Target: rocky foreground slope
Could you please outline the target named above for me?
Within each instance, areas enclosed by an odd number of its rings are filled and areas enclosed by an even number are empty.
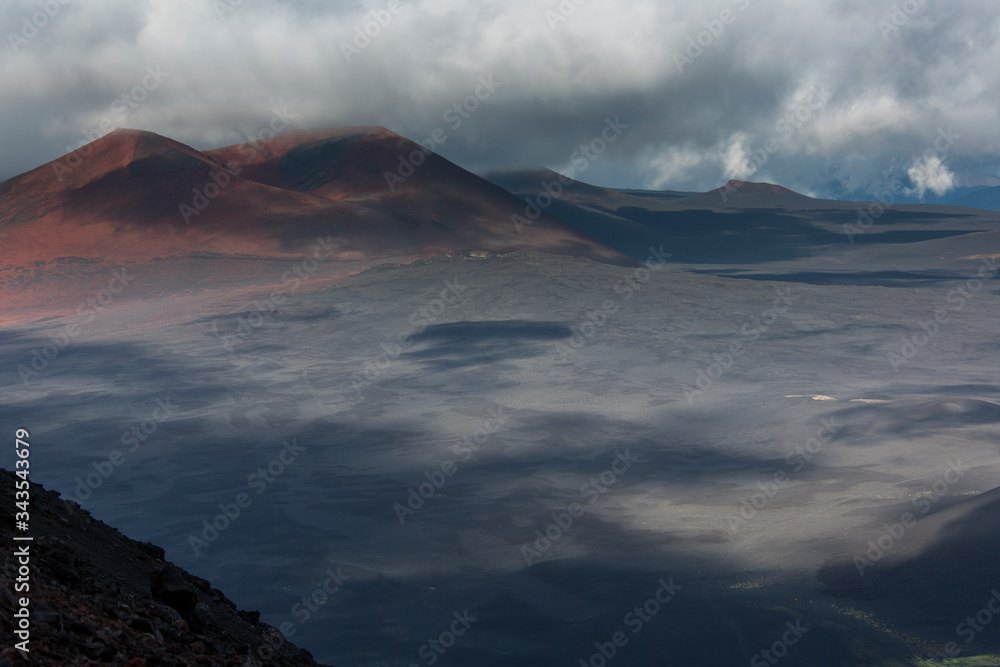
[[[45,666],[86,665],[115,665],[131,667],[165,667],[202,665],[249,666],[265,665],[306,667],[318,665],[309,653],[285,642],[276,628],[259,622],[259,613],[241,611],[209,582],[185,572],[164,559],[164,550],[151,544],[135,542],[92,516],[85,510],[36,484],[30,484],[29,531],[16,534],[33,536],[32,542],[14,542],[16,477],[8,470],[0,470],[0,538],[4,542],[0,558],[0,623],[4,644],[0,657],[0,667],[24,664]],[[12,646],[19,640],[14,634],[21,597],[30,597],[28,657]],[[21,593],[15,589],[21,557],[14,553],[28,544],[29,590]]]

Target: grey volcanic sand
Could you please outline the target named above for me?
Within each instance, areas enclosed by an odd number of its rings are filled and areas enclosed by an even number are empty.
[[[228,350],[218,337],[237,332],[237,310],[250,300],[217,293],[127,303],[103,312],[26,386],[15,372],[64,320],[3,329],[3,424],[32,430],[32,478],[68,495],[120,444],[123,433],[153,416],[160,398],[177,407],[81,504],[131,537],[160,544],[172,560],[226,591],[242,608],[259,609],[269,624],[290,623],[295,641],[321,661],[343,666],[431,664],[428,639],[450,643],[455,611],[478,618],[434,664],[455,665],[599,665],[596,645],[626,638],[609,665],[743,665],[797,627],[809,629],[794,645],[775,648],[787,665],[909,664],[955,640],[965,655],[998,651],[1000,619],[965,644],[955,625],[984,606],[1000,579],[995,563],[997,530],[983,529],[983,516],[996,516],[995,502],[973,498],[1000,485],[1000,346],[996,339],[998,287],[990,282],[957,313],[945,300],[952,281],[926,289],[773,283],[658,270],[625,287],[634,270],[567,258],[514,255],[379,267],[331,287],[293,293]],[[951,318],[897,373],[886,358],[938,311],[953,309]],[[854,563],[905,512],[941,525],[909,527],[861,577]],[[188,539],[244,492],[252,503],[196,557]],[[297,604],[339,567],[348,580],[306,620]],[[393,507],[429,478],[445,482],[402,526]],[[247,478],[280,457],[284,440],[306,448],[263,488]],[[681,588],[636,631],[634,611],[672,580]],[[758,339],[750,336],[780,293],[794,302]],[[528,565],[522,551],[548,528],[557,538]],[[737,341],[744,351],[721,375],[710,366]],[[447,280],[465,287],[454,304],[437,303]],[[575,502],[584,508],[566,529],[549,526]],[[717,376],[701,395],[686,394],[702,371]],[[439,313],[429,327],[393,347],[430,312]],[[354,388],[368,361],[372,383]],[[636,460],[627,468],[615,463],[618,451]]]

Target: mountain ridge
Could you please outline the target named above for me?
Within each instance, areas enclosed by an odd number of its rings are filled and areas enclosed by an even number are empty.
[[[121,266],[144,266],[160,258],[211,254],[237,262],[247,257],[289,259],[311,256],[319,239],[324,239],[328,260],[355,262],[399,260],[476,250],[499,252],[525,251],[575,255],[613,264],[631,265],[631,259],[551,216],[542,215],[525,234],[511,220],[524,209],[521,199],[408,140],[381,127],[351,127],[322,130],[301,130],[258,141],[201,151],[153,132],[120,128],[65,156],[0,184],[0,287],[8,288],[8,308],[61,299],[65,306],[97,290],[108,271]],[[220,259],[196,281],[208,285],[216,274],[220,280],[234,267]],[[156,270],[162,285],[182,282],[181,277],[160,275],[170,268],[160,265]],[[386,178],[393,168],[405,173],[401,185]]]

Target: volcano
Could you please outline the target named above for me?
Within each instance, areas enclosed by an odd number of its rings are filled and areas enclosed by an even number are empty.
[[[0,274],[7,307],[17,311],[38,304],[70,306],[99,290],[113,271],[124,266],[153,279],[157,293],[222,284],[235,277],[252,282],[260,260],[307,258],[319,252],[337,262],[351,262],[352,273],[378,262],[481,250],[496,252],[523,251],[573,255],[613,264],[629,264],[627,257],[548,215],[538,218],[527,232],[514,226],[511,217],[524,211],[524,201],[387,129],[375,127],[293,132],[264,141],[240,144],[203,152],[149,131],[118,129],[64,157],[0,184],[0,231],[3,251]]]

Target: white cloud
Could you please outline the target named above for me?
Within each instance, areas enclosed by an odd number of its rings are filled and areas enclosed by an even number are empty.
[[[683,147],[669,146],[660,149],[648,162],[648,173],[644,180],[644,187],[655,190],[660,189],[674,189],[683,188],[696,183],[703,176],[702,172],[707,164],[711,164],[713,168],[717,166],[717,158],[693,147]]]
[[[751,156],[748,147],[749,136],[743,132],[731,137],[723,156],[723,179],[728,180],[732,179],[745,180],[751,177],[757,171],[751,161]]]
[[[1000,16],[988,0],[930,3],[902,29],[885,40],[876,26],[883,10],[855,0],[832,0],[827,3],[629,0],[585,3],[552,30],[544,12],[559,11],[560,0],[405,0],[399,12],[349,64],[340,49],[388,0],[281,0],[242,3],[220,21],[208,0],[91,0],[68,3],[16,56],[5,39],[0,45],[0,91],[17,91],[0,96],[0,180],[59,156],[83,138],[82,132],[106,114],[110,101],[140,83],[146,65],[159,65],[172,74],[124,123],[164,134],[201,148],[234,141],[268,121],[276,103],[297,101],[300,127],[380,124],[419,140],[444,123],[442,113],[474,90],[478,76],[491,73],[504,84],[440,149],[446,157],[472,169],[517,168],[561,163],[603,126],[604,118],[619,116],[632,127],[594,167],[594,174],[616,169],[616,184],[708,190],[729,177],[753,178],[753,157],[813,84],[830,90],[831,100],[767,158],[768,178],[825,194],[834,185],[863,188],[870,173],[893,169],[892,178],[906,179],[907,158],[931,146],[938,128],[951,126],[963,138],[948,152],[949,173],[961,175],[963,165],[995,161],[1000,148],[1000,69],[982,66],[1000,58]],[[671,58],[726,9],[735,17],[681,73]],[[0,3],[0,36],[17,29],[34,0]],[[928,192],[943,186],[945,176],[935,171],[922,181]]]
[[[926,156],[921,158],[908,169],[908,175],[915,186],[911,193],[922,199],[928,190],[940,196],[953,189],[955,182],[955,176],[944,164],[941,158],[937,156]]]

